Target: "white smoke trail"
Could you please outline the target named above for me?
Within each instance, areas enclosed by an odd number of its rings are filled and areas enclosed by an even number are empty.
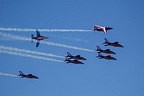
[[[17,75],[9,74],[0,72],[0,75],[5,76],[17,77],[19,77]]]
[[[42,44],[45,44],[53,46],[57,46],[67,48],[78,50],[91,52],[95,52],[96,51],[84,48],[73,46],[62,44],[58,43],[50,42],[41,41]]]
[[[31,41],[31,38],[26,38],[15,35],[3,33],[1,31],[0,36],[7,38],[10,38],[16,40],[29,41]]]
[[[80,39],[74,39],[75,41],[82,42],[89,43],[89,41]]]
[[[43,60],[45,60],[57,62],[62,62],[60,63],[64,62],[62,60],[58,60],[44,57],[38,56],[27,54],[22,53],[18,52],[9,51],[5,50],[0,50],[0,53],[3,53],[13,55],[21,56],[31,58]]]
[[[44,32],[89,32],[93,30],[91,30],[77,29],[38,29],[39,31]],[[23,32],[31,32],[29,31],[33,32],[37,30],[35,29],[21,28],[0,28],[1,31],[10,31]]]
[[[20,52],[24,52],[30,54],[34,54],[39,55],[48,56],[60,58],[66,58],[64,56],[54,55],[55,54],[50,54],[39,52],[33,51],[22,49],[14,48],[10,47],[6,47],[1,45],[0,48],[1,49],[15,51]]]
[[[50,42],[41,41],[42,44],[47,44],[48,45],[61,47],[73,49],[78,50],[91,52],[95,52],[96,51],[84,48],[73,46],[62,44],[58,43]],[[0,33],[0,35],[4,36],[5,37],[14,39],[19,40],[27,41],[31,41],[31,39],[30,38],[26,38],[14,35],[4,33]],[[36,42],[38,41],[33,41]]]
[[[67,39],[68,40],[80,42],[89,43],[89,41],[87,40],[76,38],[72,37],[74,38],[62,36],[58,37],[60,36],[54,36],[57,38]]]

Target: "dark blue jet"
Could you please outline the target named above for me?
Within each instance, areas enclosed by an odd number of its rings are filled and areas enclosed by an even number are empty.
[[[26,75],[22,73],[24,72],[20,71],[19,70],[19,75],[17,75],[22,77],[20,78],[24,78],[35,79],[40,79],[38,77],[31,74]]]
[[[102,43],[105,45],[103,46],[107,46],[120,47],[125,47],[123,46],[120,44],[118,43],[120,42],[109,42],[105,37],[104,40],[106,42]]]
[[[102,50],[99,46],[95,46],[97,47],[97,50],[94,50],[99,53],[112,54],[117,54],[109,49]]]
[[[112,60],[118,60],[110,55],[104,56],[100,53],[99,52],[97,58],[101,59]]]
[[[78,64],[85,64],[83,62],[76,60],[71,60],[66,57],[67,58],[63,61],[67,63]]]
[[[69,53],[71,52],[67,52],[67,56],[65,56],[69,58],[68,59],[81,60],[87,60],[85,58],[80,56],[80,55],[73,56]]]
[[[37,40],[36,47],[38,47],[40,43],[40,40],[48,39],[50,37],[41,36],[39,31],[37,30],[36,29],[37,36],[35,38],[33,34],[31,34],[31,39],[36,39]]]

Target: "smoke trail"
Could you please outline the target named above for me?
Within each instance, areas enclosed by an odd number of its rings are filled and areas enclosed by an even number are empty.
[[[67,48],[78,50],[91,52],[95,52],[96,51],[84,48],[73,46],[62,44],[58,43],[50,42],[41,41],[42,44],[45,44],[53,46],[57,46]]]
[[[50,54],[39,52],[33,51],[22,49],[14,48],[10,47],[0,46],[0,49],[11,50],[11,51],[24,52],[30,54],[34,54],[39,55],[48,56],[60,58],[66,58],[64,56],[54,55],[55,54]]]
[[[50,42],[41,41],[42,44],[44,44],[48,45],[61,47],[73,49],[78,50],[91,52],[95,52],[96,51],[84,48],[73,46],[62,44],[58,43]],[[30,38],[26,38],[14,35],[4,33],[0,33],[0,35],[4,36],[5,37],[14,39],[19,40],[27,41],[31,41],[31,39]],[[38,41],[33,41],[36,42]]]
[[[31,58],[43,60],[45,60],[57,62],[62,62],[60,63],[64,62],[62,60],[58,60],[49,58],[42,57],[40,56],[36,56],[28,54],[27,54],[16,52],[4,50],[0,50],[0,53],[3,53],[13,55],[21,56]]]
[[[80,39],[74,39],[75,41],[82,42],[89,43],[89,41]]]
[[[77,29],[38,29],[39,31],[44,32],[89,32],[93,30],[91,30]],[[1,31],[10,31],[23,32],[28,32],[32,31],[33,32],[37,30],[35,29],[21,28],[0,28]]]
[[[10,38],[16,40],[31,41],[31,38],[26,38],[15,35],[3,33],[0,33],[0,36],[7,37],[5,38]]]
[[[74,38],[62,36],[57,36],[53,35],[57,38],[60,38],[69,40],[74,41],[80,42],[89,43],[89,41],[88,40],[78,39],[80,38],[76,38],[72,37]]]
[[[17,77],[19,77],[17,75],[9,74],[0,72],[0,75],[5,76]]]

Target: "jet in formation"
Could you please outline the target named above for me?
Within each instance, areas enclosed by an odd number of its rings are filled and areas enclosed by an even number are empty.
[[[81,60],[87,60],[85,58],[80,56],[80,55],[73,56],[69,53],[71,52],[67,52],[67,56],[65,56],[69,58],[68,59]]]
[[[48,39],[50,37],[41,36],[39,31],[37,29],[36,32],[37,36],[35,38],[33,34],[31,34],[31,39],[36,39],[37,40],[36,47],[38,47],[40,43],[40,40]]]
[[[65,56],[66,59],[63,61],[67,63],[78,64],[84,64],[84,63],[80,61],[73,59],[75,60],[70,60],[69,58]]]
[[[97,58],[101,59],[112,60],[118,60],[110,55],[104,56],[100,53],[99,52]]]
[[[97,25],[94,25],[94,29],[93,29],[95,32],[98,31],[104,32],[106,35],[108,29],[109,30],[114,29],[110,27],[105,27]]]
[[[108,46],[119,47],[125,47],[123,46],[120,44],[118,43],[120,42],[110,42],[105,38],[104,37],[105,42],[104,43],[103,42],[104,46]]]
[[[35,79],[40,79],[38,77],[31,74],[26,75],[22,73],[24,72],[20,71],[19,70],[19,75],[17,75],[22,77],[20,78],[24,78]]]
[[[117,54],[109,49],[102,50],[99,46],[95,46],[97,47],[97,50],[94,50],[99,53],[112,54]]]

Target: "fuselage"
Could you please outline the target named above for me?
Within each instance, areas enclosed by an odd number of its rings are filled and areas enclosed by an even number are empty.
[[[100,53],[98,52],[102,53],[100,52],[107,54],[117,54],[115,52],[111,51],[108,49],[104,50],[100,49],[97,49],[96,52]]]
[[[106,50],[103,50],[103,53],[108,54],[117,54],[115,52]]]
[[[104,56],[104,59],[109,60],[117,60],[113,57],[109,56]]]
[[[123,47],[123,46],[119,44],[112,43],[109,45],[116,47]]]
[[[100,59],[104,59],[109,60],[118,60],[116,58],[112,57],[109,55],[107,56],[96,56]]]
[[[85,64],[83,62],[76,60],[64,60],[68,62],[65,63],[69,63],[78,64]]]
[[[79,61],[73,61],[70,63],[77,64],[85,64]]]
[[[66,56],[70,58],[68,59],[80,60],[87,60],[85,58],[80,56],[81,55],[76,55],[78,56]]]
[[[109,46],[118,47],[125,47],[121,45],[122,44],[114,43],[105,43],[105,46]]]
[[[87,60],[85,58],[81,57],[74,56],[73,59],[78,60]]]
[[[94,31],[101,31],[105,33],[106,35],[107,31],[108,30],[114,29],[110,27],[106,27],[95,25],[94,26]]]
[[[105,29],[105,27],[95,25],[94,27],[94,31],[104,31]]]
[[[25,74],[21,75],[18,76],[22,76],[20,77],[25,78],[34,79],[32,78],[36,79],[40,79],[38,77],[31,74],[27,75],[23,75]]]
[[[27,75],[24,77],[32,79],[33,78],[37,79],[39,78],[33,75],[29,76],[31,75]]]
[[[42,36],[39,36],[32,38],[38,40],[43,40],[49,38],[47,37]]]

